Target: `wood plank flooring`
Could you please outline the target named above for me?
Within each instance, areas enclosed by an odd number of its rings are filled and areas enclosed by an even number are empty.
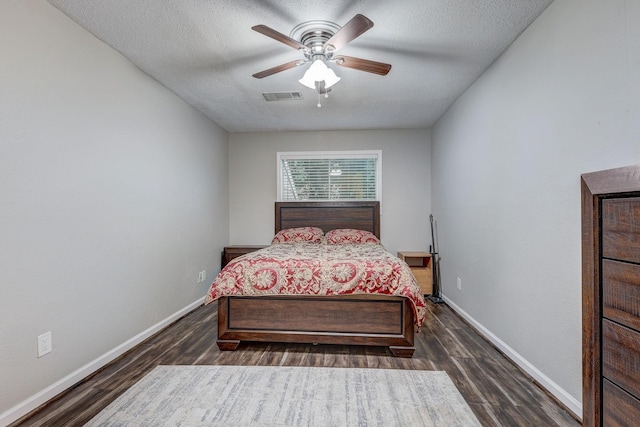
[[[351,346],[243,343],[235,352],[220,352],[216,346],[217,310],[216,304],[200,307],[141,344],[101,370],[11,426],[82,426],[118,396],[158,365],[266,365],[380,368],[418,370],[443,370],[447,372],[483,426],[580,426],[578,422],[531,379],[505,358],[460,318],[445,304],[434,305],[429,302],[429,311],[422,331],[415,336],[416,351],[412,359],[394,358],[387,348]]]

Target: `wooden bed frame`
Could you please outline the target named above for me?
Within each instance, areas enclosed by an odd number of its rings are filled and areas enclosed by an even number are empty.
[[[235,350],[241,341],[248,341],[360,345],[389,347],[393,355],[401,357],[412,357],[414,350],[414,322],[411,304],[407,298],[381,295],[350,295],[346,296],[295,296],[223,297],[218,300],[218,337],[217,344],[220,350]],[[321,227],[325,233],[333,229],[348,228],[367,230],[380,237],[380,213],[379,202],[364,201],[360,202],[275,202],[276,233],[282,229],[306,226]]]

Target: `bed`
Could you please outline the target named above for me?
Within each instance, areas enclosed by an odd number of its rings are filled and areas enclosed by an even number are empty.
[[[380,244],[361,244],[329,245],[325,239],[338,236],[345,230],[362,230],[365,237],[369,233],[380,239],[380,211],[379,202],[275,202],[275,239],[292,229],[318,228],[322,234],[322,243],[306,242],[291,244],[273,244],[267,248],[238,257],[225,266],[211,286],[204,303],[218,302],[218,347],[222,350],[235,350],[242,341],[361,345],[388,347],[393,355],[401,357],[412,357],[414,350],[414,332],[420,328],[426,309],[426,303],[408,266],[387,252]],[[333,287],[327,290],[307,283],[302,276],[326,276],[328,267],[321,260],[332,261]],[[336,272],[340,265],[359,262],[361,255],[366,260],[357,265],[372,266],[365,279],[357,279],[350,273]],[[294,262],[305,267],[304,274],[287,265],[287,280],[277,291],[273,277],[284,276],[283,262]],[[389,284],[380,282],[380,277],[395,277]],[[250,269],[252,285],[244,283]],[[358,283],[355,287],[347,287],[347,282]],[[382,262],[393,263],[389,267]]]

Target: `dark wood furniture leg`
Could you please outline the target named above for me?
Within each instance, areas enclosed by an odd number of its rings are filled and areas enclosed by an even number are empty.
[[[232,351],[236,350],[240,343],[240,341],[238,340],[217,340],[217,344],[219,349],[222,351]]]

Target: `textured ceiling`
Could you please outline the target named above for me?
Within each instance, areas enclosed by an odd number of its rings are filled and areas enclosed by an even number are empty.
[[[121,53],[141,69],[227,130],[233,132],[285,130],[332,130],[430,127],[447,109],[553,0],[355,0],[351,1],[155,0],[48,0],[52,4],[94,35]],[[342,26],[359,13],[374,21],[374,27],[340,50],[340,54],[393,64],[386,77],[329,64],[342,79],[318,108],[317,92],[298,83],[307,66],[297,67],[259,80],[252,77],[254,73],[304,57],[300,52],[252,30],[252,25],[263,24],[287,36],[298,23],[313,20],[328,20]],[[262,92],[301,91],[303,100],[266,102]]]

